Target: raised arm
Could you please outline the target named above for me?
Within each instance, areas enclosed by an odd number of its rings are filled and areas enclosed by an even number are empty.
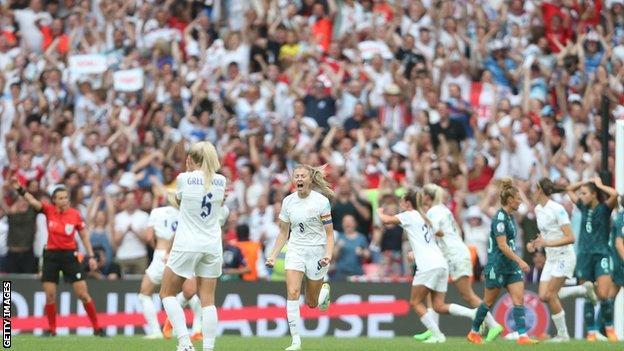
[[[391,224],[400,225],[400,221],[398,217],[393,215],[388,215],[384,214],[384,211],[382,207],[377,208],[377,213],[379,217],[381,222],[384,224]]]
[[[606,193],[609,196],[605,202],[605,203],[610,209],[614,209],[617,204],[617,198],[618,194],[616,189],[613,188],[603,184],[601,178],[597,177],[592,180],[597,187],[602,191]]]
[[[37,211],[41,211],[42,207],[42,203],[38,200],[21,186],[16,178],[11,179],[12,185],[16,192],[26,200],[29,204],[31,206]]]
[[[577,203],[579,198],[576,192],[585,182],[580,181],[567,187],[566,190],[568,195],[573,203],[575,204]]]

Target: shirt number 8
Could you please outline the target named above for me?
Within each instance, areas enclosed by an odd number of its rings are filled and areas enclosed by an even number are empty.
[[[303,223],[299,223],[298,228],[299,226],[299,230],[302,234],[303,233],[305,228],[304,229],[304,225]]]

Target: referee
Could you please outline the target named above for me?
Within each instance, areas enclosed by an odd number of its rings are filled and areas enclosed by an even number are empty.
[[[21,186],[14,177],[12,184],[17,193],[21,196],[36,210],[43,213],[47,220],[48,239],[43,255],[42,275],[41,279],[46,298],[45,313],[49,323],[49,327],[44,336],[56,336],[56,291],[59,279],[59,272],[62,271],[65,282],[72,283],[75,294],[82,302],[94,329],[94,334],[98,336],[105,336],[104,331],[98,323],[95,305],[88,292],[85,276],[78,251],[75,236],[77,230],[87,251],[89,268],[93,270],[97,268],[97,264],[84,222],[78,210],[69,206],[69,197],[67,189],[63,186],[55,187],[51,195],[53,204],[38,200]]]

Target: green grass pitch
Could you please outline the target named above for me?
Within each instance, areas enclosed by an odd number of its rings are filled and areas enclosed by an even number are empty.
[[[303,350],[308,351],[357,351],[395,351],[410,350],[469,351],[474,350],[485,351],[512,350],[581,351],[624,350],[624,342],[617,343],[599,342],[591,344],[585,341],[573,341],[568,343],[556,344],[544,342],[531,346],[519,346],[512,342],[506,341],[497,341],[493,343],[481,345],[472,345],[462,338],[449,338],[445,344],[432,345],[419,343],[407,337],[400,337],[383,339],[379,338],[302,338]],[[52,338],[43,338],[25,334],[13,336],[11,350],[80,351],[131,351],[138,350],[161,351],[172,351],[176,349],[175,340],[144,340],[140,337],[126,337],[122,336],[107,338],[99,338],[84,336],[67,336]],[[282,350],[290,345],[290,338],[262,338],[258,337],[246,338],[235,336],[224,336],[216,338],[216,351],[242,351],[246,350],[257,351]],[[201,351],[201,342],[196,342],[195,346],[197,351]]]

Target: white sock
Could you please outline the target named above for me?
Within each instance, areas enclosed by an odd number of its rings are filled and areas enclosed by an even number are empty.
[[[578,286],[566,287],[561,288],[558,294],[559,299],[564,299],[570,297],[585,297],[587,292],[586,288],[582,285],[576,285]]]
[[[495,319],[489,311],[486,315],[485,321],[488,328],[492,329],[492,328],[500,326],[500,325]]]
[[[421,322],[426,326],[428,330],[432,332],[434,336],[439,337],[443,335],[440,330],[438,324],[435,322],[434,317],[430,309],[425,315],[420,318]]]
[[[202,321],[203,343],[203,349],[206,351],[214,349],[215,339],[217,331],[217,327],[218,319],[216,307],[213,305],[201,308]]]
[[[193,297],[189,300],[188,301],[188,305],[191,309],[192,311],[194,316],[193,321],[192,331],[193,333],[197,333],[201,331],[202,329],[202,313],[203,315],[201,304],[199,299],[197,295],[193,295]]]
[[[451,303],[450,305],[449,303],[449,314],[451,315],[464,317],[468,318],[472,320],[476,317],[476,309],[470,309],[466,307],[456,304]]]
[[[552,314],[552,319],[555,325],[557,331],[557,335],[560,336],[565,337],[569,337],[569,336],[565,319],[565,312],[563,309],[560,313],[553,315]]]
[[[183,308],[187,306],[188,300],[184,297],[183,292],[181,292],[176,295],[176,298],[178,302]]]
[[[324,288],[321,288],[318,299],[318,305],[322,305],[321,304],[327,297],[329,293],[329,289],[322,287]]]
[[[186,322],[183,310],[181,306],[176,297],[168,296],[163,299],[162,301],[164,308],[171,323],[174,331],[178,337],[178,345],[182,346],[186,346],[191,345],[188,330],[186,326]]]
[[[296,344],[300,345],[301,341],[299,333],[300,314],[299,301],[297,300],[287,300],[287,317],[291,335],[292,337],[292,344]]]
[[[433,320],[436,324],[437,325],[439,325],[439,314],[432,309],[433,308],[428,308],[427,310],[428,312],[426,313],[430,314]]]
[[[149,326],[151,334],[160,333],[160,325],[159,325],[155,308],[153,301],[148,295],[139,294],[138,297],[141,303],[143,310],[143,314],[148,326]]]

